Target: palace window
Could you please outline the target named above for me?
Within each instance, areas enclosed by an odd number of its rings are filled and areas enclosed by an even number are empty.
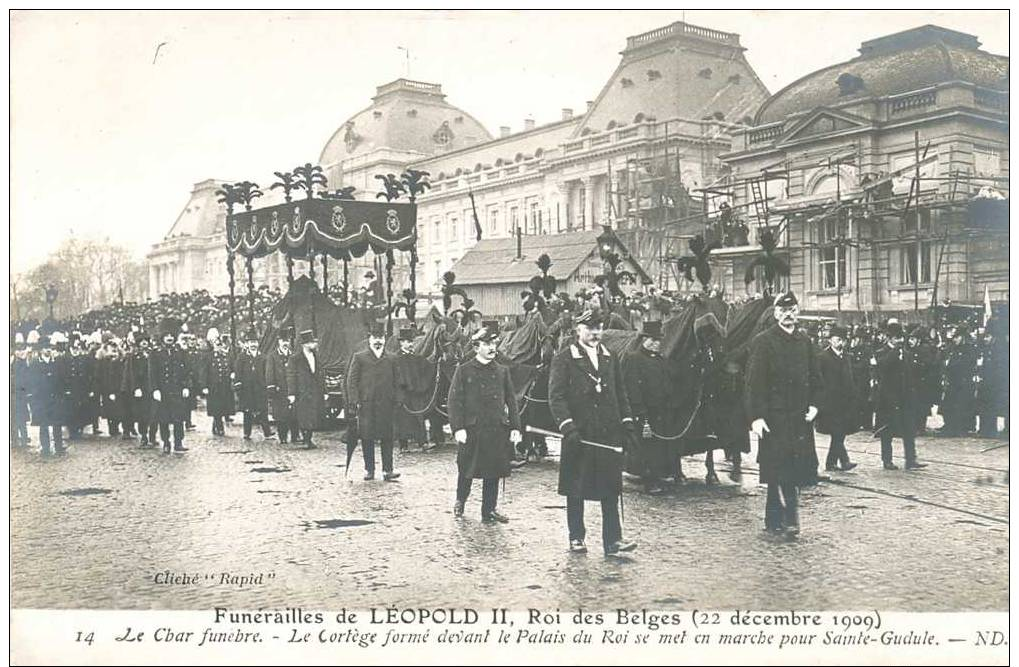
[[[507,220],[507,226],[506,233],[513,236],[516,232],[516,229],[519,223],[519,210],[517,206],[512,206],[509,211],[509,216]]]
[[[489,226],[488,230],[489,234],[494,234],[498,233],[499,227],[499,209],[494,207],[489,210]]]
[[[903,235],[929,235],[931,231],[931,211],[927,208],[919,208],[914,205],[909,209],[901,219],[901,231]]]
[[[458,223],[456,213],[451,213],[447,215],[447,230],[448,234],[447,238],[449,242],[456,242],[458,235]]]
[[[839,238],[839,221],[836,217],[824,221],[819,227],[821,248],[819,261],[820,285],[821,289],[828,290],[843,289],[846,285],[846,258],[848,251],[847,247],[836,245],[828,245]]]
[[[974,171],[977,176],[996,177],[1000,175],[1001,169],[1001,157],[996,149],[978,147],[974,149]]]
[[[899,252],[900,274],[900,284],[909,285],[918,283],[923,284],[931,282],[932,277],[931,264],[933,243],[929,241],[909,243],[902,245]]]

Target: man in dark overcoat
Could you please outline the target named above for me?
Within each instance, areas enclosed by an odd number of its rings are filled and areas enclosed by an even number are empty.
[[[158,424],[159,434],[163,444],[163,451],[168,454],[171,450],[170,432],[172,425],[173,435],[173,452],[184,452],[188,450],[183,444],[185,431],[184,424],[189,412],[188,401],[193,383],[190,373],[191,367],[186,353],[178,346],[177,339],[180,332],[181,322],[174,318],[166,318],[160,322],[159,331],[162,345],[151,353],[148,362],[148,392],[153,401],[153,419]]]
[[[234,414],[236,410],[233,382],[234,372],[229,350],[220,336],[218,331],[214,328],[207,333],[207,340],[212,348],[206,353],[202,366],[203,376],[200,383],[206,395],[206,412],[213,419],[212,435],[225,436],[225,418]]]
[[[243,351],[239,354],[235,363],[233,381],[238,400],[238,406],[243,414],[243,438],[250,441],[253,425],[259,424],[265,438],[273,436],[268,424],[264,358],[258,353],[258,335],[252,328],[245,332],[243,343]]]
[[[19,332],[15,335],[14,352],[10,362],[10,413],[11,417],[10,442],[11,447],[27,446],[29,439],[27,427],[30,420],[30,410],[28,400],[29,389],[28,350],[23,333]]]
[[[662,321],[644,321],[639,336],[639,347],[625,351],[620,358],[620,367],[631,409],[641,435],[627,443],[625,459],[626,472],[640,477],[647,493],[656,494],[664,490],[662,480],[674,474],[678,463],[678,451],[671,443],[656,436],[671,433],[670,427],[666,425],[668,401],[670,390],[667,366],[660,353],[662,340]]]
[[[853,364],[846,351],[847,330],[841,326],[834,326],[829,334],[829,347],[820,353],[819,364],[823,388],[818,407],[819,411],[816,422],[816,428],[819,433],[830,435],[830,443],[825,465],[827,471],[841,470],[848,471],[855,468],[857,464],[851,462],[844,443],[846,435],[857,432],[859,424],[859,409],[856,403],[857,393]]]
[[[101,398],[101,416],[107,420],[109,436],[116,436],[123,428],[123,439],[130,439],[128,422],[128,407],[121,388],[123,376],[124,362],[117,346],[111,342],[107,342],[97,353],[95,366],[96,380],[96,388]]]
[[[275,422],[280,443],[285,444],[289,441],[298,442],[299,435],[293,413],[293,409],[286,398],[289,394],[287,380],[287,364],[291,355],[291,340],[293,336],[293,327],[287,327],[277,330],[277,344],[269,353],[266,358],[265,373],[265,382],[271,416]]]
[[[129,419],[136,424],[142,447],[155,446],[157,424],[153,418],[153,408],[148,375],[151,350],[151,342],[147,333],[140,332],[134,335],[134,348],[126,357],[122,382],[122,391],[129,405]]]
[[[944,393],[941,409],[944,419],[943,434],[950,436],[958,436],[973,431],[975,418],[975,398],[976,388],[974,380],[976,369],[977,353],[971,344],[968,329],[961,325],[955,332],[946,354],[945,367]]]
[[[916,375],[915,367],[910,358],[910,353],[905,347],[905,336],[900,323],[890,323],[886,329],[886,347],[877,353],[876,380],[876,425],[875,434],[880,437],[883,465],[886,470],[894,470],[898,468],[893,462],[892,439],[899,436],[903,442],[906,469],[922,468],[927,466],[917,461],[915,442],[917,407],[919,403],[918,392],[919,379]]]
[[[761,482],[768,485],[765,524],[766,529],[795,537],[800,533],[798,487],[816,482],[818,465],[814,444],[812,423],[818,412],[816,404],[822,390],[816,350],[808,336],[798,326],[798,302],[793,292],[786,292],[775,300],[773,315],[778,324],[757,335],[752,341],[745,381],[746,414],[751,423],[751,429],[758,439],[758,459]]]
[[[424,429],[424,419],[422,415],[412,414],[408,409],[411,404],[411,397],[418,393],[417,389],[421,382],[421,367],[428,362],[414,353],[414,346],[417,330],[413,325],[399,329],[399,351],[395,359],[396,405],[394,412],[394,437],[400,444],[401,451],[406,449],[410,441],[424,445],[426,440]]]
[[[486,523],[506,523],[510,519],[496,511],[499,480],[510,475],[513,445],[521,441],[521,421],[509,369],[495,361],[499,340],[498,322],[485,320],[471,338],[476,351],[474,357],[457,367],[453,376],[448,400],[450,425],[458,446],[457,463],[458,477],[454,517],[461,517],[474,479],[483,479],[481,511],[482,521]]]
[[[302,443],[309,449],[316,447],[311,439],[313,432],[318,429],[325,409],[326,398],[324,376],[316,351],[318,346],[317,338],[312,330],[302,330],[298,337],[298,347],[291,356],[286,365],[287,400],[292,407],[295,422],[301,433]]]
[[[635,426],[617,359],[600,343],[603,326],[601,315],[588,309],[576,319],[577,340],[566,346],[554,356],[551,367],[549,390],[549,407],[563,437],[558,482],[558,493],[567,497],[567,518],[571,553],[586,553],[584,515],[584,500],[600,501],[602,512],[603,546],[606,556],[615,556],[636,548],[636,543],[623,541],[619,510],[622,481],[622,454],[583,441],[616,447],[635,435]]]
[[[375,442],[379,441],[382,454],[383,475],[384,481],[391,481],[400,477],[393,469],[393,418],[396,405],[396,384],[394,358],[385,351],[386,334],[384,324],[373,323],[369,333],[368,348],[352,355],[348,377],[348,405],[352,407],[357,419],[358,436],[361,440],[365,469],[365,480],[375,479]]]
[[[68,338],[61,332],[54,332],[48,339],[44,338],[40,340],[38,354],[29,361],[29,399],[32,416],[32,424],[37,425],[42,456],[51,455],[51,434],[53,450],[57,455],[65,453],[62,429],[70,420],[73,408],[68,382],[70,375],[70,363],[66,349]]]

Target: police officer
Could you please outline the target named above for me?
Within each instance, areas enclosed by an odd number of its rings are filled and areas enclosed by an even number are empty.
[[[584,514],[584,500],[600,501],[602,513],[603,548],[606,556],[613,557],[635,549],[636,543],[623,540],[619,512],[622,483],[622,456],[617,452],[591,444],[617,446],[627,438],[635,435],[635,426],[617,360],[600,342],[603,326],[601,316],[591,309],[575,318],[577,339],[555,354],[551,365],[549,391],[549,407],[562,435],[561,456],[557,493],[567,497],[567,518],[571,553],[586,553]]]
[[[829,336],[829,347],[820,353],[819,364],[823,388],[819,403],[816,427],[818,432],[830,435],[830,443],[825,465],[827,471],[841,470],[846,471],[852,470],[857,464],[851,462],[844,443],[846,435],[856,432],[858,428],[858,408],[856,404],[856,384],[852,363],[845,348],[848,331],[843,326],[833,326]]]
[[[243,413],[243,436],[245,440],[250,440],[254,423],[260,424],[265,439],[274,435],[268,425],[264,361],[258,350],[258,336],[254,329],[250,329],[245,332],[243,343],[243,350],[236,360],[234,370],[234,388],[237,394],[239,406]]]
[[[318,429],[325,407],[325,394],[323,374],[316,351],[318,344],[317,338],[312,330],[302,330],[297,338],[299,346],[290,357],[286,366],[287,399],[292,407],[296,426],[300,429],[303,444],[309,449],[315,448],[312,438],[313,432]]]
[[[751,431],[759,438],[758,457],[760,481],[768,486],[764,528],[774,532],[784,532],[790,538],[800,534],[798,487],[816,482],[818,465],[814,443],[812,422],[819,412],[815,404],[821,393],[821,380],[815,348],[807,335],[798,326],[798,300],[791,291],[776,297],[772,314],[778,324],[758,334],[752,341],[745,382],[746,414],[751,423]]]
[[[168,454],[171,450],[170,432],[172,424],[173,436],[173,452],[184,452],[188,450],[183,444],[185,431],[184,424],[188,414],[188,406],[187,401],[191,393],[192,382],[187,355],[178,345],[177,338],[181,328],[181,322],[174,318],[166,318],[160,322],[159,331],[163,345],[151,353],[148,360],[148,392],[153,401],[153,419],[158,424],[159,434],[163,444],[163,451]]]
[[[927,466],[917,461],[915,441],[917,407],[919,403],[918,392],[918,379],[909,351],[905,349],[905,334],[900,324],[893,322],[886,328],[886,347],[877,354],[876,379],[877,383],[876,414],[876,435],[880,436],[882,460],[886,470],[894,470],[898,467],[893,463],[892,440],[895,436],[903,440],[906,469],[917,469]]]
[[[483,480],[481,509],[482,521],[486,523],[506,523],[510,519],[496,511],[499,479],[509,476],[514,445],[521,441],[521,425],[519,412],[508,368],[495,361],[499,340],[498,322],[484,320],[471,339],[475,352],[474,358],[458,366],[453,375],[448,401],[450,425],[458,446],[457,462],[458,476],[454,517],[462,517],[474,478]]]
[[[224,418],[233,415],[236,410],[232,380],[233,373],[229,350],[225,345],[216,328],[210,328],[207,333],[206,338],[211,348],[201,366],[203,375],[200,384],[206,394],[206,412],[213,419],[212,428],[212,435],[225,436],[225,427]]]
[[[265,383],[271,416],[275,422],[280,444],[286,444],[290,440],[297,444],[299,437],[298,430],[294,421],[293,410],[287,399],[289,393],[287,381],[287,366],[291,353],[291,340],[293,336],[293,326],[278,329],[276,346],[267,355],[265,367]]]
[[[375,475],[375,442],[379,441],[382,454],[383,476],[385,481],[394,481],[401,475],[393,471],[393,418],[396,399],[395,368],[392,355],[385,352],[386,335],[384,323],[372,323],[369,333],[368,348],[352,355],[348,377],[348,405],[352,406],[357,418],[358,435],[361,439],[365,470],[365,480],[373,480]]]

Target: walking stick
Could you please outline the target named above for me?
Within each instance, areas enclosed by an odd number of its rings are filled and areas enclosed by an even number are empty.
[[[547,430],[528,425],[524,428],[528,432],[540,435],[553,437],[562,439],[564,436],[559,432]],[[579,442],[585,445],[609,450],[619,454],[623,454],[623,448],[618,446],[614,446],[586,440],[580,440]]]

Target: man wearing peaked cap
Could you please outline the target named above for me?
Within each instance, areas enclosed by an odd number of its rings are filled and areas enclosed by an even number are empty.
[[[298,333],[298,345],[287,362],[285,371],[288,403],[292,406],[294,422],[301,432],[302,442],[307,449],[315,448],[312,438],[313,432],[319,428],[321,417],[325,410],[325,390],[324,373],[317,354],[318,340],[313,330],[303,330]]]
[[[603,549],[607,557],[616,557],[636,548],[636,543],[623,541],[619,509],[622,486],[622,455],[613,449],[635,434],[636,429],[617,359],[601,344],[602,324],[592,311],[585,311],[576,320],[576,341],[560,350],[552,360],[549,385],[549,406],[562,437],[558,492],[567,498],[567,520],[571,553],[586,553],[584,513],[584,501],[600,501],[602,514]]]
[[[185,352],[178,346],[177,337],[180,332],[181,322],[174,318],[165,318],[160,324],[158,329],[162,345],[150,354],[148,361],[148,392],[153,401],[153,419],[158,425],[158,429],[165,453],[171,453],[170,431],[172,426],[173,436],[173,452],[186,452],[187,448],[183,445],[185,431],[184,423],[188,415],[188,402],[193,384],[190,367]]]
[[[141,439],[141,447],[155,446],[157,425],[153,417],[153,403],[150,390],[149,373],[149,360],[151,353],[151,340],[147,333],[140,331],[134,334],[136,345],[126,359],[122,384],[122,389],[125,395],[130,397],[130,405],[129,409],[130,419],[136,426]]]
[[[876,379],[877,383],[875,433],[881,439],[881,452],[884,468],[889,471],[898,468],[893,462],[892,438],[899,437],[903,442],[906,469],[924,468],[926,464],[918,463],[915,443],[916,419],[919,404],[918,389],[919,379],[909,353],[905,348],[905,334],[899,322],[891,322],[886,326],[887,342],[884,349],[876,353]]]
[[[800,534],[798,487],[816,482],[818,464],[814,445],[813,422],[818,413],[816,402],[821,390],[821,378],[813,343],[798,326],[798,302],[793,292],[785,292],[774,301],[773,315],[778,324],[755,336],[752,342],[745,380],[745,397],[747,417],[751,423],[751,431],[759,438],[758,457],[761,482],[768,486],[764,525],[767,530],[795,537]]]
[[[457,462],[458,474],[454,516],[458,518],[464,515],[464,506],[469,496],[474,479],[483,479],[481,513],[483,523],[507,523],[510,519],[496,511],[499,479],[509,476],[514,445],[521,441],[521,423],[515,395],[508,369],[495,361],[499,338],[498,322],[486,320],[472,337],[475,354],[474,358],[458,366],[451,381],[448,401],[450,426],[458,445]]]
[[[351,406],[357,420],[357,433],[362,442],[362,450],[365,468],[365,480],[373,480],[375,475],[375,442],[379,441],[382,453],[383,477],[385,481],[394,481],[401,475],[393,469],[393,421],[396,404],[396,381],[393,355],[385,353],[386,332],[384,323],[373,322],[370,328],[368,340],[368,349],[357,352],[352,356],[348,377],[348,411]]]

